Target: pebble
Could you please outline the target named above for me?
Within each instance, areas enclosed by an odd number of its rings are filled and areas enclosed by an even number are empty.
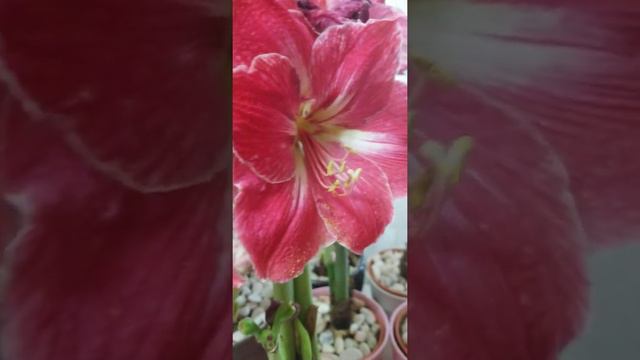
[[[340,360],[339,357],[331,353],[324,353],[324,352],[320,354],[320,360]]]
[[[264,309],[268,309],[271,304],[271,300],[267,298],[265,299],[263,299],[259,306]]]
[[[376,338],[373,334],[369,333],[367,336],[366,341],[367,345],[371,348],[373,348],[375,347],[377,343],[377,339]]]
[[[330,305],[325,303],[318,305],[318,312],[321,314],[325,314],[329,313],[330,309]]]
[[[238,331],[234,331],[232,336],[233,340],[234,343],[240,342],[247,338],[248,337],[241,332],[242,331],[236,330]]]
[[[240,295],[236,297],[235,302],[238,306],[242,306],[246,304],[247,300],[245,296],[244,295]]]
[[[334,343],[334,345],[336,353],[340,354],[341,353],[345,350],[345,343],[342,336],[336,336]]]
[[[263,291],[262,296],[265,298],[269,299],[272,298],[273,294],[273,290],[272,288],[268,288],[264,290]]]
[[[322,352],[325,353],[333,353],[335,352],[335,348],[332,345],[328,344],[323,344],[322,347]]]
[[[262,327],[267,324],[266,323],[266,314],[264,309],[257,307],[252,313],[252,318],[255,323],[260,327]]]
[[[363,331],[360,330],[355,333],[354,338],[357,342],[363,342],[366,340],[367,334]]]
[[[371,353],[371,350],[369,346],[365,343],[361,343],[359,346],[359,348],[365,356]]]
[[[362,351],[356,348],[349,348],[340,354],[339,359],[340,360],[360,360],[362,359],[364,355],[363,355]]]
[[[357,347],[357,343],[351,338],[347,338],[345,341],[345,349]]]
[[[362,313],[354,315],[352,320],[352,324],[359,324],[359,325],[363,323],[365,319],[365,315],[364,315]]]
[[[254,282],[252,286],[252,292],[254,293],[261,294],[264,287],[263,283],[259,282]]]
[[[247,307],[243,307],[238,310],[238,314],[240,318],[244,318],[248,317],[251,311],[251,308]]]
[[[327,321],[323,319],[320,319],[316,324],[316,333],[318,333],[318,334],[325,330],[325,329],[327,326]]]
[[[361,311],[361,313],[364,317],[367,323],[371,324],[375,324],[376,321],[375,316],[373,312],[367,308],[362,308]]]
[[[252,317],[255,317],[265,313],[265,309],[264,309],[260,307],[257,307],[253,309],[252,313]]]
[[[255,303],[261,303],[262,301],[262,296],[258,294],[254,293],[253,293],[248,296],[248,300]]]
[[[407,282],[405,278],[400,275],[400,263],[403,252],[395,251],[385,251],[372,256],[372,264],[371,268],[372,274],[378,284],[403,294],[407,295]]]
[[[334,339],[333,333],[329,330],[326,330],[319,334],[318,339],[321,344],[329,344],[333,343]]]
[[[361,326],[360,331],[365,332],[363,333],[368,333],[370,332],[370,328],[368,324],[367,325],[366,323]]]

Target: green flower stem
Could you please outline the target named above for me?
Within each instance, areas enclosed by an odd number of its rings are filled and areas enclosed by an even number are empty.
[[[334,283],[331,287],[331,295],[334,300],[338,302],[349,300],[349,275],[348,250],[337,242],[334,245],[335,256],[334,271]]]
[[[294,323],[290,320],[281,325],[278,342],[278,350],[279,360],[296,360]],[[285,283],[274,283],[274,289],[273,293],[274,299],[280,302],[289,304],[293,303],[294,295],[293,281],[290,281]]]
[[[348,250],[336,242],[333,247],[334,248],[335,260],[333,264],[333,276],[330,280],[331,302],[331,323],[334,328],[342,330],[349,329],[351,322],[351,309],[350,286],[349,280],[350,278]]]
[[[294,279],[294,286],[295,302],[300,305],[301,315],[301,319],[306,319],[308,310],[312,303],[312,290],[309,267],[307,264],[304,269],[303,273]]]
[[[313,305],[312,298],[312,284],[311,282],[309,265],[306,265],[303,273],[294,279],[294,295],[295,301],[300,307],[300,316],[301,322],[305,327],[310,337],[313,359],[318,359],[317,344],[315,334],[315,316],[310,317],[310,308],[311,310]]]

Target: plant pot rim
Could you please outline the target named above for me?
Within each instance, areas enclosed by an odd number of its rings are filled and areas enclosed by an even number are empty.
[[[398,307],[393,313],[391,317],[391,325],[393,328],[393,337],[394,347],[397,347],[399,351],[403,353],[408,358],[408,345],[402,340],[401,333],[401,322],[407,317],[408,311],[407,303],[406,301]]]
[[[397,291],[387,287],[380,283],[378,279],[374,275],[372,271],[373,259],[373,255],[368,261],[366,270],[368,276],[371,280],[372,285],[376,287],[380,290],[386,293],[392,297],[394,297],[398,300],[403,300],[407,298],[407,293],[401,293]],[[390,251],[397,252],[404,252],[407,250],[400,248],[389,248],[385,249],[382,249],[375,254],[379,254]]]
[[[378,341],[375,348],[371,350],[370,354],[366,355],[362,360],[372,359],[378,356],[382,356],[383,353],[389,338],[390,328],[389,320],[384,310],[380,304],[360,291],[354,289],[352,292],[352,296],[356,297],[365,302],[365,306],[374,313],[380,329],[378,336]],[[313,288],[313,296],[316,297],[320,295],[330,295],[330,290],[328,286]]]

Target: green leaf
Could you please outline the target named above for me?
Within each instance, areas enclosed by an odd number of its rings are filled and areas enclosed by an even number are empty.
[[[259,332],[256,336],[257,341],[262,345],[266,352],[275,352],[277,347],[276,340],[276,336],[271,329],[264,329]]]
[[[257,334],[261,330],[259,326],[251,319],[245,318],[240,321],[238,325],[238,329],[245,335],[249,336]]]
[[[297,342],[299,347],[298,350],[303,360],[313,360],[313,353],[311,341],[309,334],[304,326],[299,319],[295,319],[295,326],[296,330]]]
[[[281,325],[285,322],[293,318],[297,313],[297,309],[294,305],[290,304],[281,304],[276,313],[274,319],[273,331],[274,335],[278,336],[279,334]]]

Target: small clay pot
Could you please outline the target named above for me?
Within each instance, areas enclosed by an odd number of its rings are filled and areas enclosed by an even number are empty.
[[[391,341],[393,348],[393,360],[408,360],[408,348],[407,344],[403,340],[401,331],[402,323],[407,316],[407,302],[405,302],[395,309],[391,317],[390,323],[393,328],[393,335]]]
[[[390,333],[390,328],[388,320],[383,308],[376,302],[359,291],[353,289],[352,293],[352,297],[363,301],[366,307],[373,312],[380,327],[380,330],[378,336],[378,342],[375,348],[371,352],[371,353],[364,357],[363,360],[382,360],[385,349],[388,344]],[[330,291],[329,287],[323,287],[319,288],[313,289],[313,297],[326,296],[330,296]]]
[[[407,300],[407,294],[404,294],[389,288],[381,284],[378,279],[374,276],[372,271],[373,255],[369,260],[367,265],[366,272],[372,286],[372,295],[384,309],[387,314],[391,314],[397,307]],[[379,254],[390,251],[397,252],[404,252],[406,249],[394,248],[385,249],[378,252]]]

